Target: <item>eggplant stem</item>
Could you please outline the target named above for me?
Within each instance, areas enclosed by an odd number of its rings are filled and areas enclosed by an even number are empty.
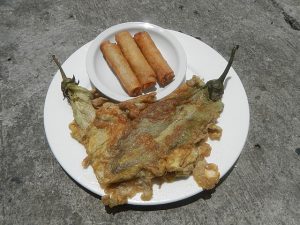
[[[54,54],[53,56],[52,54],[52,58],[54,62],[55,62],[59,69],[61,73],[62,79],[65,80],[67,79],[66,73],[65,75],[63,68],[62,70],[62,67],[60,63]]]
[[[237,45],[232,49],[230,59],[224,71],[220,77],[218,79],[210,80],[206,83],[206,87],[208,88],[209,99],[213,101],[216,101],[221,99],[224,93],[224,87],[223,83],[230,69],[233,62],[234,56],[236,51],[239,47],[239,45]]]
[[[239,48],[239,45],[237,45],[232,49],[231,53],[230,60],[229,60],[227,65],[224,71],[220,77],[217,79],[223,83],[232,65],[234,58],[236,50]]]

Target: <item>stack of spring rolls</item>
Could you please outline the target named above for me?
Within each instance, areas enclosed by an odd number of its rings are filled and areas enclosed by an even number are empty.
[[[106,61],[113,71],[129,96],[134,97],[139,95],[153,87],[157,81],[159,85],[163,87],[170,83],[174,77],[174,73],[147,32],[142,32],[136,33],[133,38],[128,31],[121,31],[114,36],[117,43],[112,43],[109,41],[105,41],[101,43],[100,48]]]

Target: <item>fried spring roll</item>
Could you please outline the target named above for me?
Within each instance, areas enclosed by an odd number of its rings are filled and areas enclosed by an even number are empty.
[[[158,82],[161,86],[165,86],[170,83],[173,79],[174,77],[174,73],[158,49],[150,36],[147,32],[139,32],[134,35],[134,39],[143,54],[150,65],[153,69],[155,71]]]
[[[140,93],[141,95],[142,87],[131,68],[126,59],[123,55],[118,45],[110,42],[109,41],[105,41],[101,43],[100,48],[103,54],[103,55],[107,62],[118,78],[123,87],[128,94],[130,97],[138,96]]]
[[[123,54],[127,60],[142,86],[144,90],[153,87],[156,83],[156,77],[155,73],[145,58],[131,35],[128,31],[124,31],[117,33],[115,36],[116,41],[120,47]]]

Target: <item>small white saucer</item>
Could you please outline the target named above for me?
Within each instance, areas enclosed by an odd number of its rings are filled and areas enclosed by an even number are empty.
[[[175,36],[173,35],[167,30],[152,24],[141,22],[127,22],[129,23],[124,23],[113,26],[104,31],[93,40],[88,50],[86,58],[86,69],[89,77],[94,86],[101,92],[109,98],[119,101],[124,101],[131,98],[125,91],[117,78],[106,62],[100,49],[100,45],[105,39],[115,43],[115,34],[121,31],[128,31],[133,35],[138,32],[143,31],[147,31],[166,60],[174,72],[175,76],[173,81],[165,87],[160,87],[157,83],[153,90],[157,93],[156,98],[160,99],[166,96],[176,89],[185,79],[187,64],[186,54],[182,46]]]

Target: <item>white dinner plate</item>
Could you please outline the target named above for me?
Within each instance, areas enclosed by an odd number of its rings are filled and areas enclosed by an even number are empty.
[[[60,89],[61,75],[57,71],[50,85],[45,102],[44,111],[44,125],[47,138],[52,151],[57,160],[66,172],[75,180],[80,184],[92,192],[102,196],[104,192],[99,185],[91,167],[84,169],[81,165],[82,160],[87,156],[84,147],[71,137],[68,125],[73,119],[72,110],[66,99],[64,100]],[[207,162],[212,162],[217,164],[222,178],[234,164],[242,150],[247,136],[249,125],[249,107],[247,97],[241,81],[235,71],[231,68],[227,77],[227,82],[224,95],[223,100],[225,106],[218,123],[223,129],[223,134],[220,141],[209,141],[212,148],[212,152]],[[186,75],[189,80],[193,74],[197,74],[207,81],[218,77],[223,71],[228,62],[216,51],[204,43],[190,36],[174,31],[170,30],[171,34],[175,36],[182,45],[186,53],[188,66]],[[188,179],[180,180],[170,183],[165,183],[160,187],[155,184],[153,188],[153,198],[149,201],[142,201],[139,194],[128,201],[129,204],[142,205],[153,205],[169,203],[184,199],[194,195],[202,191],[191,176]],[[83,46],[75,52],[67,59],[63,65],[66,75],[70,76],[74,75],[79,80],[81,85],[87,88],[92,88],[85,67],[85,63],[86,55],[90,42]],[[236,57],[240,54],[237,52]]]
[[[86,67],[87,73],[93,85],[106,96],[117,101],[124,101],[132,98],[125,91],[122,87],[119,81],[110,68],[105,60],[101,51],[100,50],[100,45],[103,41],[108,40],[113,43],[115,43],[115,34],[122,31],[128,31],[132,36],[137,33],[143,31],[148,32],[157,47],[174,72],[175,77],[172,82],[164,87],[160,87],[157,83],[149,92],[155,90],[157,99],[160,99],[166,96],[172,92],[184,81],[186,72],[187,64],[186,55],[184,50],[179,41],[167,30],[161,27],[149,23],[139,22],[128,22],[113,26],[100,33],[92,42],[89,46],[86,58]]]

